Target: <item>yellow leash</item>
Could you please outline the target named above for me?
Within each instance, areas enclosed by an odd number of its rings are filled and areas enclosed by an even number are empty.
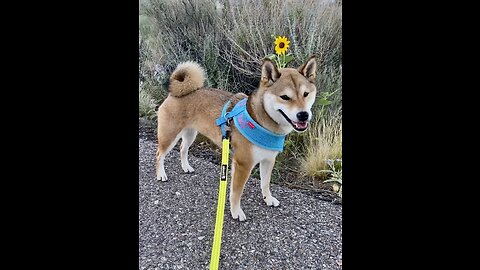
[[[216,220],[215,226],[213,243],[211,256],[210,263],[210,270],[217,270],[219,266],[219,261],[221,245],[222,232],[224,217],[224,212],[226,196],[227,177],[228,173],[229,149],[229,136],[225,136],[222,141],[222,157],[220,177],[220,181],[218,201],[217,205]]]

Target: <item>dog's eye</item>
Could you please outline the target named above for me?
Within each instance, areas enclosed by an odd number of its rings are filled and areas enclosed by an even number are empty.
[[[284,95],[280,96],[283,100],[290,100],[290,99],[287,95]]]
[[[304,95],[302,96],[307,97],[309,93],[308,92],[304,92]]]

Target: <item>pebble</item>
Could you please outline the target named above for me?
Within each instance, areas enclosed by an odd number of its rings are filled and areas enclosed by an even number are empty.
[[[281,202],[281,208],[267,207],[261,197],[259,179],[251,179],[247,182],[242,198],[242,207],[247,217],[247,221],[241,222],[232,219],[229,212],[228,187],[220,257],[220,269],[304,269],[309,266],[313,269],[342,269],[342,207],[301,192],[276,185],[271,185],[272,194]],[[156,143],[151,140],[139,140],[139,269],[207,269],[210,261],[218,192],[218,166],[190,155],[189,162],[197,171],[186,175],[181,168],[177,144],[165,159],[165,169],[170,180],[166,182],[155,181],[155,159]]]

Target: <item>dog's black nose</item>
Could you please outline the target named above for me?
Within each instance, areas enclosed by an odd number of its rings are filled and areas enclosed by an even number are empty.
[[[306,121],[308,118],[309,117],[309,113],[305,111],[303,111],[298,113],[297,112],[297,117],[299,121]]]

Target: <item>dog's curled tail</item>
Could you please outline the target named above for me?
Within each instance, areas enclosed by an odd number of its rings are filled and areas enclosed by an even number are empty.
[[[170,77],[169,91],[171,95],[177,97],[181,97],[187,95],[192,92],[204,86],[205,75],[202,67],[198,63],[191,61],[187,61],[189,62],[184,62],[178,65]]]

